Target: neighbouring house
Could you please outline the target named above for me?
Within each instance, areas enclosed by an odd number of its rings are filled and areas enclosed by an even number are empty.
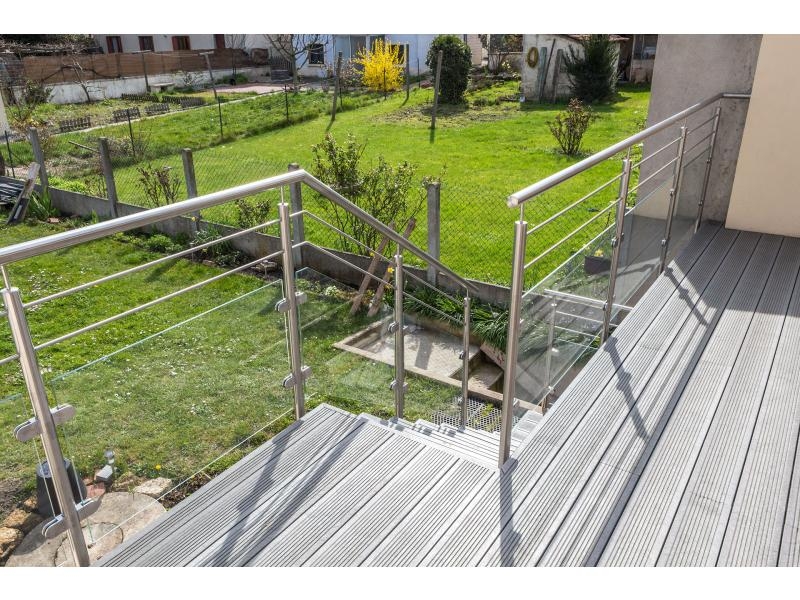
[[[148,51],[159,52],[195,50],[199,51],[229,48],[240,48],[246,50],[258,47],[266,47],[263,36],[255,34],[93,34],[93,38],[104,52],[109,54]]]
[[[620,55],[620,68],[625,79],[634,83],[652,82],[658,39],[658,34],[626,34],[627,40],[622,43]]]
[[[541,102],[555,102],[569,97],[571,86],[565,67],[564,57],[570,50],[579,51],[582,34],[524,34],[523,39],[523,48],[521,66],[521,92],[526,101]],[[616,43],[618,56],[622,56],[621,45],[628,39],[624,36],[615,34],[610,37]]]

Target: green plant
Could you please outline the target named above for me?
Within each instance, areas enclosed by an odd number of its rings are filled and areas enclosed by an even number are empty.
[[[442,66],[440,80],[440,101],[444,103],[455,104],[462,102],[468,85],[469,72],[471,65],[471,51],[460,37],[453,35],[440,35],[435,38],[431,44],[426,59],[426,65],[435,73],[439,51],[443,51]]]
[[[245,198],[234,201],[238,209],[238,213],[237,222],[240,227],[245,228],[253,227],[269,220],[270,211],[271,209],[269,200],[265,198],[257,196],[253,198]]]
[[[26,215],[28,217],[40,221],[45,221],[49,218],[58,216],[59,212],[52,204],[49,194],[43,194],[33,193],[30,199]]]
[[[158,233],[143,237],[142,245],[147,249],[153,252],[171,254],[182,250],[183,246],[168,236],[159,233]]]
[[[172,170],[171,166],[154,167],[149,163],[144,166],[136,167],[139,174],[139,182],[146,196],[149,206],[154,207],[171,204],[178,200],[178,196],[181,188],[182,183],[180,179]]]
[[[569,55],[564,56],[565,66],[572,88],[572,94],[583,102],[589,103],[611,99],[615,92],[617,55],[616,46],[607,35],[592,34],[579,39],[579,50],[569,46]]]
[[[557,114],[553,121],[546,123],[561,148],[562,152],[568,156],[576,156],[580,151],[583,137],[595,116],[592,111],[577,98],[573,98],[569,103],[565,111]]]
[[[240,261],[242,255],[233,247],[229,241],[224,241],[213,244],[198,251],[200,258],[210,260],[222,266],[229,266],[235,264]],[[220,239],[222,235],[216,227],[210,225],[205,228],[198,230],[190,245],[194,247]]]
[[[412,192],[415,180],[416,166],[404,161],[393,167],[380,155],[372,167],[363,167],[359,164],[366,146],[357,143],[354,135],[348,135],[344,145],[339,145],[331,134],[327,134],[322,142],[312,146],[314,175],[329,185],[349,200],[385,224],[393,222],[400,231],[420,210],[424,200],[421,187]],[[321,208],[340,230],[351,236],[363,245],[355,244],[345,236],[340,236],[343,249],[368,256],[370,250],[378,245],[379,232],[333,202],[324,201]]]

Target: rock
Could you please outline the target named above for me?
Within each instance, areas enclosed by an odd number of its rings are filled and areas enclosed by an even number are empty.
[[[89,557],[92,563],[96,561],[119,545],[123,540],[123,534],[121,528],[116,524],[102,522],[104,523],[93,523],[89,524],[83,528],[85,540],[87,540]],[[72,546],[68,540],[64,538],[57,550],[55,558],[55,566],[73,564]]]
[[[169,479],[161,477],[152,479],[145,482],[134,489],[134,493],[144,494],[156,498],[160,496],[170,489],[172,485],[172,481]]]
[[[14,528],[20,530],[23,534],[27,534],[44,519],[38,514],[21,509],[16,509],[3,521],[2,526],[8,528]]]
[[[37,500],[35,496],[31,496],[23,502],[22,507],[26,510],[30,512],[36,511],[38,507]]]
[[[130,472],[126,472],[115,480],[113,484],[114,491],[130,491],[144,481],[145,479]]]
[[[95,483],[97,484],[92,484],[87,487],[87,498],[98,498],[106,493],[106,485],[103,483]]]
[[[113,468],[109,465],[105,465],[102,469],[98,470],[95,474],[95,481],[103,483],[110,483],[113,479],[114,475],[113,472]]]
[[[7,527],[0,527],[0,561],[5,560],[16,548],[20,544],[24,537],[24,534],[18,529]]]
[[[56,224],[61,222],[62,221],[58,218],[54,217],[49,217],[47,220],[48,223],[52,224]]]

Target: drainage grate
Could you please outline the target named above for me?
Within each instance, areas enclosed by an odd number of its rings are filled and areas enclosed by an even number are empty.
[[[501,422],[501,410],[490,403],[468,398],[468,409],[467,426],[476,429],[492,432],[499,431]],[[460,426],[460,419],[461,397],[457,397],[448,409],[438,410],[432,413],[430,421],[438,425],[443,423],[456,427]],[[515,414],[513,423],[516,424],[520,417]]]

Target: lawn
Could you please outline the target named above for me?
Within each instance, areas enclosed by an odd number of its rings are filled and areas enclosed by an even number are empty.
[[[245,448],[251,448],[290,423],[293,395],[281,385],[289,371],[283,314],[275,311],[275,303],[282,298],[281,282],[250,274],[234,275],[38,353],[52,403],[70,403],[77,408],[77,416],[60,430],[65,454],[73,458],[84,476],[104,465],[103,451],[114,449],[121,471],[143,476],[163,475],[180,481],[254,432],[278,419]],[[392,368],[334,349],[333,344],[381,317],[349,316],[348,290],[313,278],[299,280],[311,300],[301,308],[304,363],[312,366],[313,376],[305,385],[309,408],[325,401],[354,412],[366,412],[387,417],[393,415]],[[27,311],[32,333],[37,343],[219,273],[223,269],[177,258],[168,263]],[[10,280],[20,288],[25,301],[159,257],[135,238],[117,236],[10,265]],[[32,414],[17,365],[0,366],[0,428],[9,434],[0,437],[0,513],[34,486],[33,470],[38,458],[35,443],[18,443],[9,433]],[[452,389],[409,375],[408,410],[409,418],[429,417],[436,409],[450,406]],[[0,229],[0,244],[5,245],[63,230],[67,226],[27,222],[20,226]],[[14,352],[5,320],[0,332],[0,352],[4,357]],[[213,474],[243,454],[238,450],[208,471]]]

